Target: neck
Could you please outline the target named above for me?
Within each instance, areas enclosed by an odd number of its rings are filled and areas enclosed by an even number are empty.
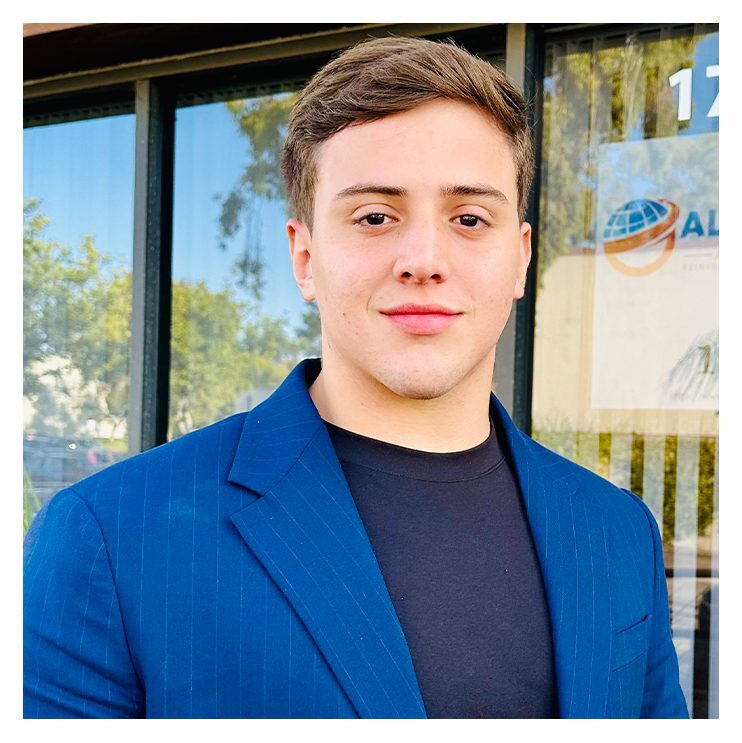
[[[476,446],[484,441],[490,434],[489,402],[491,379],[491,363],[481,372],[472,374],[453,389],[443,395],[432,399],[422,400],[401,397],[376,380],[360,373],[354,375],[324,360],[322,371],[309,389],[310,395],[322,419],[337,426],[364,436],[400,446],[427,452],[449,452],[462,451]]]

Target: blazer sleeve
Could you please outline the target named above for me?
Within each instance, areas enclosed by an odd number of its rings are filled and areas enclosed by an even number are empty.
[[[688,718],[689,714],[685,698],[679,682],[679,672],[677,656],[671,633],[669,606],[661,536],[655,518],[645,503],[632,493],[629,494],[640,504],[648,520],[651,533],[654,561],[653,607],[652,611],[643,699],[641,710],[641,718]]]
[[[143,717],[145,709],[143,691],[129,651],[106,545],[97,521],[84,500],[72,488],[59,492],[39,513],[31,524],[24,543],[24,718]]]

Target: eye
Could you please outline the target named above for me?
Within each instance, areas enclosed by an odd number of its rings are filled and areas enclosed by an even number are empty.
[[[388,216],[382,213],[371,213],[363,216],[356,220],[354,223],[369,226],[381,226],[385,224],[385,220],[389,220]]]
[[[470,214],[463,214],[455,218],[455,220],[458,220],[461,225],[465,227],[476,227],[480,225],[480,223],[484,225],[488,224],[483,218],[476,215]]]

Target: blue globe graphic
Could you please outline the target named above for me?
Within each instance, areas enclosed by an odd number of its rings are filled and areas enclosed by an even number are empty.
[[[641,232],[659,222],[666,217],[669,211],[668,207],[656,201],[645,199],[637,199],[628,202],[613,212],[602,235],[605,241],[621,239]]]

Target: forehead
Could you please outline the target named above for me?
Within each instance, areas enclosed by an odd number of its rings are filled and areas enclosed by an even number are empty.
[[[472,105],[448,100],[435,100],[401,113],[347,127],[326,140],[316,152],[317,197],[323,197],[361,181],[384,183],[409,189],[427,184],[437,190],[441,184],[497,181],[494,185],[502,190],[515,191],[515,166],[511,147],[507,137],[491,118]]]

